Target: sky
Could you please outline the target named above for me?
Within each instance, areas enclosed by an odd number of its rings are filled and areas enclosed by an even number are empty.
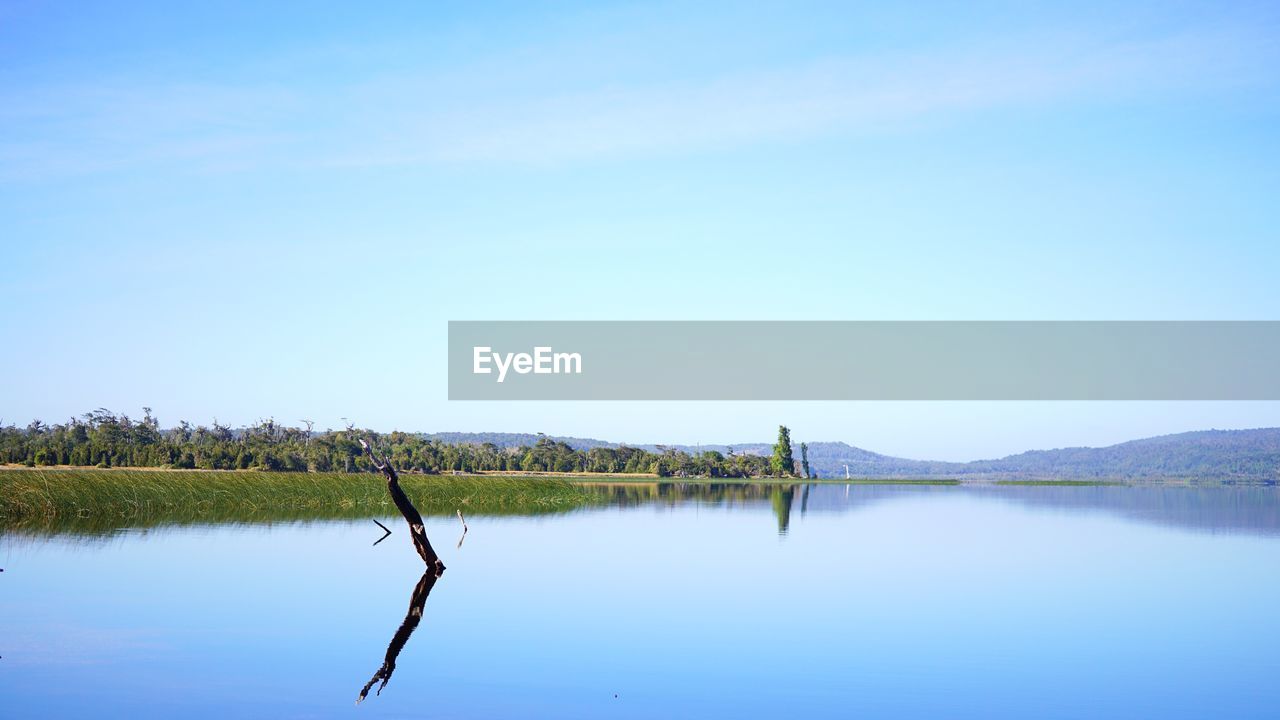
[[[313,3],[0,3],[0,333],[0,422],[58,421],[102,406],[134,415],[151,406],[163,424],[314,420],[318,428],[355,424],[380,430],[543,432],[633,442],[767,442],[784,422],[799,440],[835,440],[905,457],[961,460],[1207,428],[1280,426],[1280,403],[538,403],[448,402],[445,366],[447,320],[1280,319],[1280,8],[1272,3],[396,3],[319,7]]]

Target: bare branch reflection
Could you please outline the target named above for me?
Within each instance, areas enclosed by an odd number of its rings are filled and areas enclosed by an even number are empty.
[[[422,576],[412,591],[408,610],[403,621],[393,636],[388,646],[383,664],[361,690],[355,704],[362,702],[375,683],[381,682],[375,694],[379,695],[386,686],[395,670],[398,656],[417,627],[422,617],[426,600],[438,578],[432,569],[428,569]]]

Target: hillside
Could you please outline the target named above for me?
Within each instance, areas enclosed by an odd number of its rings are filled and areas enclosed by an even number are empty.
[[[996,460],[979,461],[965,464],[965,473],[993,473],[1082,478],[1095,477],[1234,477],[1280,479],[1280,427],[1248,430],[1214,430],[1190,432],[1136,440],[1101,448],[1071,448],[1027,452]]]
[[[962,463],[906,459],[879,454],[841,442],[808,442],[811,467],[820,478],[844,478],[846,466],[853,477],[997,477],[1082,479],[1095,478],[1202,477],[1280,480],[1280,427],[1244,430],[1205,430],[1141,439],[1100,448],[1080,447],[1029,451],[1001,458]],[[450,443],[492,443],[502,448],[534,444],[539,435],[516,433],[432,433],[424,437]],[[772,451],[769,443],[741,443],[730,445],[682,445],[628,444],[651,451],[669,447],[692,454],[711,450],[727,453],[766,455]],[[554,437],[577,449],[618,447],[622,444],[587,438]]]
[[[435,433],[421,433],[422,438],[452,445],[463,444],[482,445],[488,443],[501,448],[512,448],[535,445],[542,435],[533,433],[473,432],[437,432]],[[548,436],[552,440],[565,443],[578,450],[584,450],[596,447],[617,447],[617,444],[595,439],[560,436]]]

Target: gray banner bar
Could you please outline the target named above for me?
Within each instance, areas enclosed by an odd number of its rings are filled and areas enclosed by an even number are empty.
[[[450,321],[449,326],[449,399],[454,400],[1278,400],[1280,391],[1280,321],[922,321]]]

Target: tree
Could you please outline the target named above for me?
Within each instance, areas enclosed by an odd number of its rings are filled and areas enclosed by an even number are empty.
[[[143,419],[136,421],[103,408],[52,426],[37,420],[22,429],[12,424],[0,426],[0,463],[50,466],[161,467],[214,470],[261,469],[284,472],[368,472],[376,468],[365,458],[354,429],[317,432],[308,420],[302,427],[287,427],[267,418],[252,426],[234,429],[215,420],[210,427],[182,421],[172,428],[163,431],[150,408],[143,408]],[[400,470],[427,473],[453,472],[522,471],[656,474],[666,477],[698,476],[736,478],[800,475],[800,466],[783,459],[777,467],[769,454],[706,451],[693,455],[674,446],[657,446],[655,451],[634,447],[601,445],[582,448],[539,434],[534,443],[517,446],[464,438],[461,442],[446,442],[423,435],[395,431],[382,436],[369,432],[370,441],[384,443],[389,460]],[[784,455],[789,458],[789,435]]]
[[[803,475],[806,480],[812,478],[810,471],[810,466],[808,458],[808,448],[807,443],[802,442],[800,446],[801,452],[801,460]]]
[[[790,439],[790,430],[785,426],[779,426],[778,440],[773,449],[773,454],[771,462],[771,468],[775,476],[784,477],[794,475],[794,462]]]

